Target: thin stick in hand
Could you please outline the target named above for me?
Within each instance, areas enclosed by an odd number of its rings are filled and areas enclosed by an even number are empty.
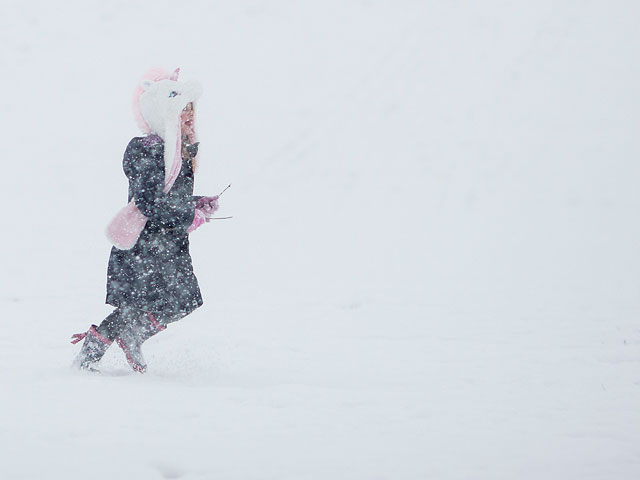
[[[218,193],[218,197],[220,197],[225,191],[231,187],[231,184],[229,184],[219,195]]]

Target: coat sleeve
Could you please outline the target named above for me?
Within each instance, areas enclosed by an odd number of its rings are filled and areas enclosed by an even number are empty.
[[[165,228],[172,229],[180,228],[186,230],[193,222],[195,210],[195,202],[192,197],[163,192],[164,186],[164,168],[163,149],[153,145],[149,146],[144,144],[140,138],[135,138],[129,144],[125,153],[123,165],[125,173],[130,180],[130,191],[133,195],[136,205],[145,216],[149,218],[151,222]]]

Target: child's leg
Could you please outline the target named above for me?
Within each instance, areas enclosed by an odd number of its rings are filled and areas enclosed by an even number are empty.
[[[100,361],[119,332],[125,325],[131,315],[127,309],[117,308],[98,326],[92,325],[87,332],[74,335],[72,343],[77,343],[84,338],[84,341],[81,350],[76,357],[73,364],[76,368],[87,370],[95,370],[94,365]]]
[[[141,311],[130,307],[117,307],[110,315],[105,318],[97,328],[97,331],[112,342],[117,338],[120,332],[124,329],[127,324],[134,322],[136,317],[140,314]]]
[[[182,312],[176,313],[155,313],[153,314],[156,320],[162,325],[166,327],[169,324],[179,320],[183,318],[189,314]]]
[[[151,336],[166,327],[153,319],[153,323],[147,319],[147,314],[141,310],[125,306],[116,308],[112,313],[103,320],[99,326],[92,325],[86,333],[74,335],[74,344],[84,339],[83,347],[72,364],[77,368],[89,370],[95,370],[94,365],[101,359],[112,342],[116,339],[127,355],[130,365],[132,361],[128,350],[140,352],[140,372],[147,368],[140,351],[140,345]],[[121,342],[121,337],[129,339],[133,349],[126,349]]]
[[[141,373],[146,371],[147,365],[141,350],[142,344],[151,337],[165,329],[167,324],[183,318],[186,314],[182,313],[176,314],[162,314],[146,312],[137,309],[135,313],[120,331],[116,341],[125,353],[128,362],[134,371]]]

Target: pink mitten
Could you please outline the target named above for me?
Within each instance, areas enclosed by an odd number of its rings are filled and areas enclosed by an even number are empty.
[[[194,219],[191,225],[188,227],[187,232],[188,234],[194,231],[195,230],[207,221],[208,221],[206,214],[200,209],[196,207],[195,212]]]
[[[196,208],[201,210],[207,217],[212,217],[219,208],[218,199],[219,198],[217,195],[212,197],[210,196],[201,197],[196,203]]]

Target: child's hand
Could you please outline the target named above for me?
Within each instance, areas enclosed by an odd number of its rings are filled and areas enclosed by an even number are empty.
[[[201,197],[196,203],[196,208],[201,210],[207,217],[211,218],[219,208],[218,200],[220,196],[216,196],[210,197],[211,196]]]

